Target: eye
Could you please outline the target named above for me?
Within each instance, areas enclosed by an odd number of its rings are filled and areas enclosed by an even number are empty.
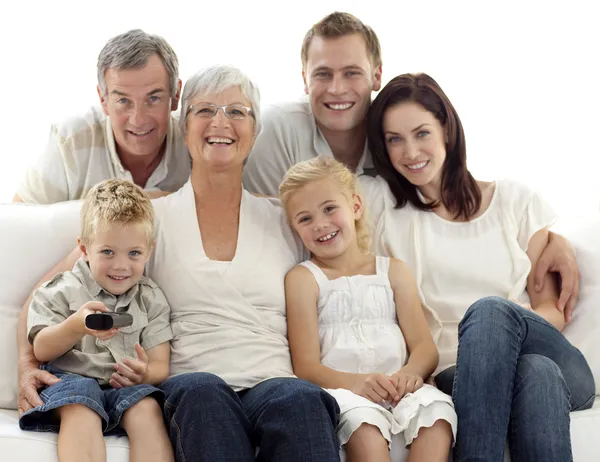
[[[356,76],[361,75],[361,72],[354,70],[350,71],[347,71],[345,76],[352,77]]]
[[[195,108],[194,109],[194,114],[197,115],[210,115],[214,114],[214,109],[210,107],[206,106],[200,106]]]
[[[401,141],[401,137],[397,136],[393,135],[395,136],[389,136],[386,140],[387,143],[389,144],[399,142]]]
[[[327,214],[331,214],[337,207],[338,206],[331,205],[324,207],[324,212]]]
[[[133,250],[129,252],[129,256],[134,257],[140,256],[142,253],[138,250]]]
[[[417,133],[417,137],[419,137],[421,138],[426,136],[430,134],[431,133],[427,130],[422,130]]]
[[[121,105],[127,105],[129,102],[130,101],[126,98],[121,98],[117,100],[117,103]]]
[[[308,223],[306,222],[310,221],[310,217],[308,216],[303,216],[298,219],[298,224]]]
[[[149,99],[149,102],[153,104],[157,103],[161,101],[161,97],[155,95],[151,95]]]
[[[109,256],[113,255],[113,251],[109,249],[105,249],[101,251],[102,254],[108,256]]]
[[[314,76],[317,78],[326,78],[330,76],[329,72],[325,71],[319,71],[314,74]]]

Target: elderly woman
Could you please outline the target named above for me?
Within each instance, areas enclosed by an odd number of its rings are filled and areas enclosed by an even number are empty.
[[[318,387],[293,377],[286,333],[284,275],[302,258],[302,247],[295,239],[278,204],[269,199],[256,197],[242,189],[242,172],[244,163],[260,130],[259,94],[255,85],[236,68],[214,67],[199,72],[188,80],[183,91],[180,122],[192,160],[192,173],[189,181],[180,191],[156,202],[157,230],[156,251],[149,265],[149,274],[163,290],[172,308],[173,331],[171,377],[162,387],[166,394],[165,413],[177,459],[189,461],[253,461],[258,446],[260,461],[339,461],[335,432],[338,411],[334,400]]]
[[[172,308],[172,330],[171,377],[162,385],[165,395],[164,410],[177,461],[254,461],[258,449],[258,459],[264,461],[340,461],[335,431],[339,409],[333,397],[317,386],[293,376],[286,331],[284,275],[303,258],[303,249],[289,228],[279,204],[273,200],[253,196],[242,189],[242,169],[260,128],[258,89],[243,73],[232,67],[212,67],[191,77],[184,88],[180,121],[192,162],[192,172],[189,181],[176,193],[154,202],[157,222],[155,252],[147,268],[148,274],[163,290]],[[39,401],[35,388],[54,380],[49,374],[33,376],[29,362],[27,371],[21,371],[21,410]]]

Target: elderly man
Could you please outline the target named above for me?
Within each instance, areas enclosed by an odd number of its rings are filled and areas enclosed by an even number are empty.
[[[188,179],[190,172],[189,157],[178,127],[170,113],[178,108],[181,86],[178,76],[178,60],[174,51],[162,37],[148,34],[140,30],[131,30],[109,40],[99,54],[97,67],[98,83],[97,89],[101,106],[92,108],[82,116],[71,118],[51,128],[50,140],[45,151],[27,171],[14,198],[14,202],[49,203],[82,199],[96,183],[109,178],[129,179],[147,190],[152,197],[179,189]]]

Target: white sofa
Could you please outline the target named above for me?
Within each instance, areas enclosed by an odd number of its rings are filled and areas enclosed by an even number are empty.
[[[15,337],[18,316],[22,304],[30,290],[43,274],[72,249],[75,243],[79,227],[79,203],[64,203],[51,206],[35,206],[20,204],[0,204],[0,297],[0,349],[3,353],[0,357],[0,460],[25,462],[56,461],[56,434],[24,432],[19,429],[16,407],[17,393],[17,354]],[[573,323],[566,329],[565,334],[586,356],[595,374],[598,395],[600,391],[600,289],[600,215],[562,231],[575,244],[582,275],[581,295]],[[600,460],[600,403],[596,402],[593,409],[572,414],[571,428],[574,458],[575,462],[595,462]],[[126,437],[108,437],[108,462],[128,461],[128,443]],[[395,454],[394,461],[403,460],[403,455]]]

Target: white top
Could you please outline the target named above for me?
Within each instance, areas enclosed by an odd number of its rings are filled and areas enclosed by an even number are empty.
[[[436,374],[456,363],[458,340],[458,324],[471,304],[487,295],[530,301],[526,291],[527,278],[531,270],[531,263],[526,251],[530,238],[538,231],[553,224],[557,217],[551,208],[539,195],[523,184],[508,180],[498,181],[489,207],[483,214],[469,222],[450,222],[431,212],[420,211],[409,204],[401,209],[394,209],[396,202],[386,182],[381,178],[361,177],[369,212],[374,221],[374,251],[407,261],[415,277],[420,297],[440,353],[440,359]]]
[[[377,372],[391,374],[395,373],[405,364],[407,357],[406,344],[398,323],[393,293],[389,279],[389,258],[377,256],[376,261],[376,275],[357,275],[329,280],[322,270],[310,260],[300,263],[312,272],[319,287],[318,312],[318,321],[322,364],[338,371],[352,373],[370,373]]]
[[[131,173],[123,167],[116,150],[114,136],[110,121],[98,105],[89,109],[85,114],[71,118],[58,125],[52,125],[49,140],[45,150],[33,165],[29,166],[17,191],[17,195],[25,202],[43,204],[82,199],[94,185],[106,179],[115,178],[133,181]],[[191,168],[188,152],[176,120],[172,115],[166,137],[166,146],[164,156],[148,180],[144,189],[149,190],[176,191],[188,180]]]
[[[333,157],[332,150],[318,127],[308,100],[273,105],[265,109],[262,115],[263,128],[257,139],[245,165],[243,184],[249,191],[269,196],[277,197],[279,193],[279,186],[285,174],[289,168],[299,162],[321,156]],[[370,151],[365,143],[363,154],[356,170],[356,174],[368,173],[374,175]]]
[[[234,257],[224,272],[223,265],[216,264],[205,255],[197,218],[192,184],[188,182],[176,193],[154,201],[157,225],[157,242],[154,254],[148,265],[148,274],[162,289],[171,307],[171,320],[174,339],[171,344],[171,375],[192,372],[208,372],[220,376],[236,391],[251,387],[264,380],[274,377],[288,377],[293,375],[288,343],[285,310],[284,278],[287,272],[304,258],[302,245],[287,224],[283,211],[276,200],[256,197],[245,191],[242,196],[237,247]]]

